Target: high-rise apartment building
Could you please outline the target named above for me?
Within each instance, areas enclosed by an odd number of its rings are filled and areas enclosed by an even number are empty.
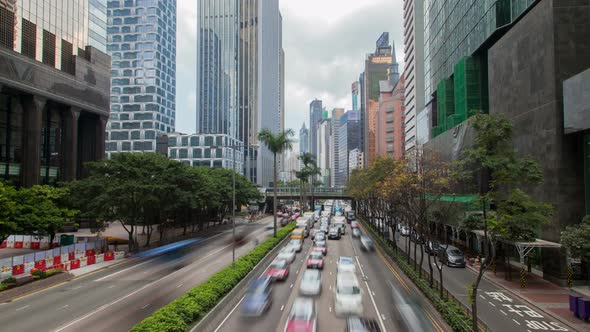
[[[330,167],[331,171],[330,175],[331,177],[330,182],[332,186],[337,186],[341,185],[340,182],[341,175],[339,174],[340,168],[340,143],[339,136],[340,132],[341,118],[344,114],[344,108],[335,108],[332,110],[331,123],[330,148]]]
[[[387,70],[393,62],[392,52],[392,48],[389,42],[389,33],[385,32],[377,39],[375,52],[368,55],[365,61],[365,68],[363,78],[364,101],[362,122],[364,127],[364,150],[365,166],[370,166],[375,158],[376,150],[376,114],[379,107],[380,86],[379,85],[381,80],[387,80]]]
[[[403,8],[404,10],[403,22],[404,28],[404,56],[405,69],[404,73],[405,81],[405,151],[411,154],[417,144],[424,144],[426,141],[420,142],[419,138],[424,136],[418,134],[418,114],[424,110],[424,13],[423,5],[424,0],[404,0]],[[427,138],[429,135],[429,129],[423,128]]]
[[[309,144],[309,152],[318,158],[318,154],[317,147],[318,143],[317,138],[318,137],[317,133],[318,127],[322,120],[323,110],[322,100],[314,99],[310,104],[309,110],[310,112],[310,124],[309,133],[310,137]]]
[[[221,0],[202,0],[198,3],[197,102],[197,133],[226,133],[248,147],[245,149],[244,174],[253,182],[267,187],[273,179],[273,157],[271,152],[258,142],[258,133],[266,127],[277,134],[284,125],[284,54],[282,50],[282,20],[278,6],[278,0],[225,1]]]
[[[377,121],[376,130],[376,154],[380,156],[385,156],[394,158],[400,160],[403,158],[405,150],[405,127],[407,124],[405,120],[405,76],[400,77],[396,62],[390,68],[388,72],[389,79],[380,82],[380,90],[379,109],[376,116]]]
[[[108,23],[108,39],[107,50],[112,59],[111,117],[107,129],[106,151],[109,156],[114,153],[137,151],[156,151],[157,137],[175,131],[176,107],[176,0],[139,0],[135,1],[109,0],[107,9]]]
[[[332,128],[331,119],[327,118],[321,121],[318,127],[317,136],[317,165],[321,171],[321,175],[320,175],[322,183],[326,186],[331,186],[331,150],[332,148],[330,144],[331,142],[331,130]]]
[[[0,99],[0,180],[8,180],[18,186],[30,186],[38,184],[51,184],[61,181],[76,179],[85,173],[84,163],[104,158],[105,127],[109,116],[110,59],[106,54],[106,23],[107,19],[106,0],[35,1],[25,0],[0,0]]]

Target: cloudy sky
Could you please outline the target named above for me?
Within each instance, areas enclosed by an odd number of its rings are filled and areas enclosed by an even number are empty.
[[[351,83],[356,80],[363,69],[363,65],[366,54],[374,51],[376,40],[384,30],[390,32],[390,39],[395,42],[397,57],[403,71],[403,53],[402,0],[280,0],[280,6],[283,17],[283,46],[286,56],[286,126],[298,130],[303,122],[309,123],[309,102],[315,98],[322,99],[327,110],[337,107],[350,109],[352,105],[350,87]],[[177,131],[191,133],[195,131],[196,103],[196,2],[192,0],[178,0],[177,49]]]

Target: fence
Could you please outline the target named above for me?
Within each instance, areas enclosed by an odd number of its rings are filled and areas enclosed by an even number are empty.
[[[66,246],[58,247],[52,249],[6,258],[0,258],[0,280],[13,276],[25,275],[30,273],[32,269],[46,270],[56,268],[62,268],[66,270],[74,269],[106,261],[113,260],[120,255],[120,253],[106,252],[107,246],[107,240],[102,238],[98,238],[92,242],[78,243]]]
[[[34,249],[46,249],[53,248],[59,246],[60,238],[56,236],[51,244],[49,242],[50,238],[47,236],[21,235],[10,235],[7,239],[0,244],[0,248],[11,248]]]

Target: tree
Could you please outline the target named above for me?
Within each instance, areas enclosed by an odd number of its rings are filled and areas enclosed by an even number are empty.
[[[0,244],[4,241],[11,235],[19,232],[19,225],[15,222],[14,218],[14,214],[16,210],[16,202],[14,201],[14,197],[16,194],[16,189],[0,181]]]
[[[292,128],[276,134],[274,134],[270,129],[266,128],[259,133],[258,137],[273,154],[273,194],[273,229],[274,237],[277,237],[277,197],[277,177],[278,179],[277,170],[277,155],[282,153],[286,150],[291,150],[292,148],[293,141],[291,137],[295,134]]]
[[[561,234],[560,242],[565,247],[568,252],[568,256],[575,258],[579,258],[587,264],[587,271],[590,277],[590,216],[585,216],[580,224],[572,226],[568,226]]]
[[[313,212],[315,209],[315,199],[314,195],[315,181],[316,176],[321,175],[321,168],[317,167],[316,160],[314,155],[308,152],[300,156],[299,158],[303,164],[303,169],[301,170],[302,176],[306,181],[310,181],[310,188],[311,196],[310,207]]]
[[[523,236],[530,237],[528,230],[539,228],[544,218],[538,218],[538,214],[530,215],[528,211],[508,206],[513,203],[523,206],[535,207],[537,213],[547,212],[546,206],[536,204],[521,195],[516,189],[523,185],[532,185],[540,183],[543,178],[541,169],[537,162],[529,158],[522,158],[518,157],[512,145],[512,125],[506,118],[482,114],[477,114],[470,121],[476,133],[473,147],[465,150],[464,158],[459,162],[465,178],[475,177],[478,183],[478,188],[484,223],[484,259],[474,282],[470,288],[470,298],[472,305],[472,330],[477,332],[477,293],[480,282],[486,269],[495,258],[495,251],[491,245],[497,240],[497,236],[506,235],[506,230],[511,229],[519,233],[523,229],[510,226],[524,219],[529,223],[525,229],[527,234],[520,233],[510,235],[516,238]],[[488,216],[488,206],[491,201],[504,206],[496,211],[492,216]]]

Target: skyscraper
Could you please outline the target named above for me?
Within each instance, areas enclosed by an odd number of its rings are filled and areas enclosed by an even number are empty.
[[[404,42],[405,66],[406,70],[404,74],[406,80],[405,95],[405,151],[411,154],[416,145],[426,143],[425,141],[419,142],[419,137],[428,137],[429,131],[428,127],[421,129],[427,133],[418,134],[418,114],[424,110],[424,15],[423,5],[424,0],[404,0]]]
[[[376,120],[376,115],[379,105],[379,93],[380,95],[379,81],[387,79],[387,70],[393,62],[392,52],[392,48],[389,42],[389,32],[383,32],[376,42],[376,47],[375,52],[367,56],[363,78],[364,101],[363,108],[363,115],[361,120],[363,123],[364,149],[365,167],[370,166],[375,158],[376,148],[375,134]]]
[[[72,180],[84,174],[86,162],[104,158],[105,127],[109,115],[110,59],[106,54],[106,0],[91,0],[47,1],[0,0],[0,83],[0,180],[8,180],[18,186],[30,186],[38,184],[52,184],[59,181]]]
[[[340,120],[344,113],[344,108],[334,108],[332,111],[331,124],[330,147],[330,166],[331,172],[330,174],[331,178],[330,182],[332,186],[342,185],[338,182],[336,181],[341,178],[339,177],[340,163],[340,142],[339,137],[340,131],[339,131],[341,123]]]
[[[258,134],[264,127],[278,133],[284,125],[284,53],[282,49],[282,23],[277,0],[226,1],[222,0],[202,0],[198,2],[197,105],[197,132],[202,133],[227,133],[249,148],[245,148],[244,174],[253,182],[266,187],[273,179],[273,156],[265,147],[258,144]]]
[[[108,2],[107,14],[108,18],[108,41],[107,50],[112,58],[111,116],[107,129],[106,151],[109,156],[116,152],[143,151],[155,151],[157,136],[175,131],[176,107],[175,103],[176,83],[176,0],[128,1],[114,0]]]
[[[338,147],[339,151],[338,154],[339,162],[334,182],[334,187],[341,187],[345,186],[350,172],[349,167],[349,161],[350,151],[354,149],[358,149],[359,143],[360,125],[359,116],[359,112],[350,111],[348,111],[340,118],[338,132]]]
[[[318,156],[317,146],[318,142],[317,140],[318,136],[317,133],[319,124],[322,120],[323,106],[321,100],[315,99],[310,104],[310,124],[309,133],[310,137],[309,146],[309,152],[313,154],[317,160]]]
[[[299,132],[299,143],[300,141],[299,150],[299,154],[302,155],[309,152],[309,131],[305,126],[305,122],[304,122]]]
[[[354,112],[358,112],[359,108],[359,83],[360,82],[356,81],[351,84],[352,101],[352,111]]]

